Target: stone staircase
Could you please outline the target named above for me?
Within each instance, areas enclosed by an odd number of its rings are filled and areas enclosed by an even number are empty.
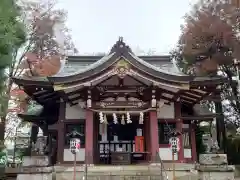
[[[154,180],[171,180],[173,175],[172,170],[170,167],[172,167],[172,163],[169,163],[165,165],[170,168],[164,170],[161,166],[160,164],[144,165],[139,165],[117,166],[91,166],[86,169],[86,168],[82,166],[78,166],[76,169],[76,180],[81,180],[85,179],[92,180],[104,180],[108,179],[115,180],[125,179],[138,180],[147,180],[145,179]],[[56,179],[59,180],[68,180],[73,178],[73,171],[74,171],[73,167],[59,166],[55,166]],[[175,173],[177,178],[175,179],[179,179],[181,176],[182,178],[181,179],[186,179],[186,177],[190,177],[191,173],[193,177],[194,176],[198,176],[193,173],[189,170],[194,166],[186,164],[184,165],[181,163],[175,165],[176,169]]]
[[[144,180],[148,179],[155,180],[162,180],[166,179],[161,171],[160,167],[150,167],[146,165],[147,166],[98,166],[88,167],[87,169],[84,167],[77,167],[76,170],[76,180],[82,180],[86,179],[91,180],[104,180],[109,179],[113,180],[128,179]],[[73,178],[73,167],[55,167],[56,175],[56,179],[59,180],[68,180]]]
[[[76,180],[134,180],[173,180],[173,163],[163,163],[155,163],[143,165],[113,165],[109,166],[105,165],[99,166],[98,165],[85,167],[84,165],[78,165],[76,168]],[[10,175],[17,175],[17,180],[69,180],[73,179],[74,175],[74,169],[73,164],[68,164],[57,166],[51,167],[46,165],[45,162],[44,157],[29,157],[25,159],[25,166],[22,167],[6,169],[6,173]],[[175,173],[175,180],[203,180],[216,179],[221,180],[234,179],[233,172],[233,168],[227,165],[226,167],[213,166],[213,167],[209,165],[207,166],[199,164],[197,165],[193,164],[181,163],[174,163]]]

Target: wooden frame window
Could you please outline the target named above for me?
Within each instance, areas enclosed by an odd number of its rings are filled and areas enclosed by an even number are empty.
[[[171,136],[170,131],[172,131],[176,129],[176,123],[168,122],[170,123],[162,122],[158,122],[158,132],[159,140],[159,144],[169,144],[169,140]]]
[[[83,122],[73,123],[71,123],[65,124],[65,147],[68,147],[69,149],[70,138],[66,136],[68,134],[75,130],[76,131],[81,134],[82,134],[82,137],[80,138],[81,142],[81,148],[84,148],[85,146],[85,121],[81,121]]]

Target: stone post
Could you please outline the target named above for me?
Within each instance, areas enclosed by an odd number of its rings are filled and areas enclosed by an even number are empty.
[[[22,167],[20,171],[17,176],[17,180],[37,179],[43,179],[52,180],[52,173],[53,169],[52,167],[48,167],[49,165],[49,157],[45,155],[44,154],[44,147],[46,144],[46,138],[44,137],[38,137],[36,144],[33,151],[32,152],[31,156],[24,156],[23,158],[23,162]]]

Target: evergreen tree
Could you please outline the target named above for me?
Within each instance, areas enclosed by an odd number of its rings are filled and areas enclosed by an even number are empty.
[[[7,107],[8,96],[10,96],[6,93],[7,77],[7,69],[11,66],[13,58],[17,49],[25,42],[25,35],[24,26],[20,21],[20,12],[15,0],[1,0],[0,3],[0,116],[1,120],[0,125],[0,136],[1,146],[0,148],[3,148],[4,132],[5,126],[5,122],[3,117],[6,111]]]

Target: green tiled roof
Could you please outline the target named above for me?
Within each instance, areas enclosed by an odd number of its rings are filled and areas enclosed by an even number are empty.
[[[55,77],[60,77],[72,75],[77,74],[81,72],[96,68],[98,65],[108,60],[111,56],[112,55],[110,55],[103,57],[99,56],[93,57],[95,56],[73,56],[69,57],[61,71],[57,74],[56,73]],[[155,70],[168,74],[179,76],[186,76],[186,75],[182,73],[170,59],[170,56],[139,56],[141,57],[134,56],[139,62],[147,66],[150,66]]]

